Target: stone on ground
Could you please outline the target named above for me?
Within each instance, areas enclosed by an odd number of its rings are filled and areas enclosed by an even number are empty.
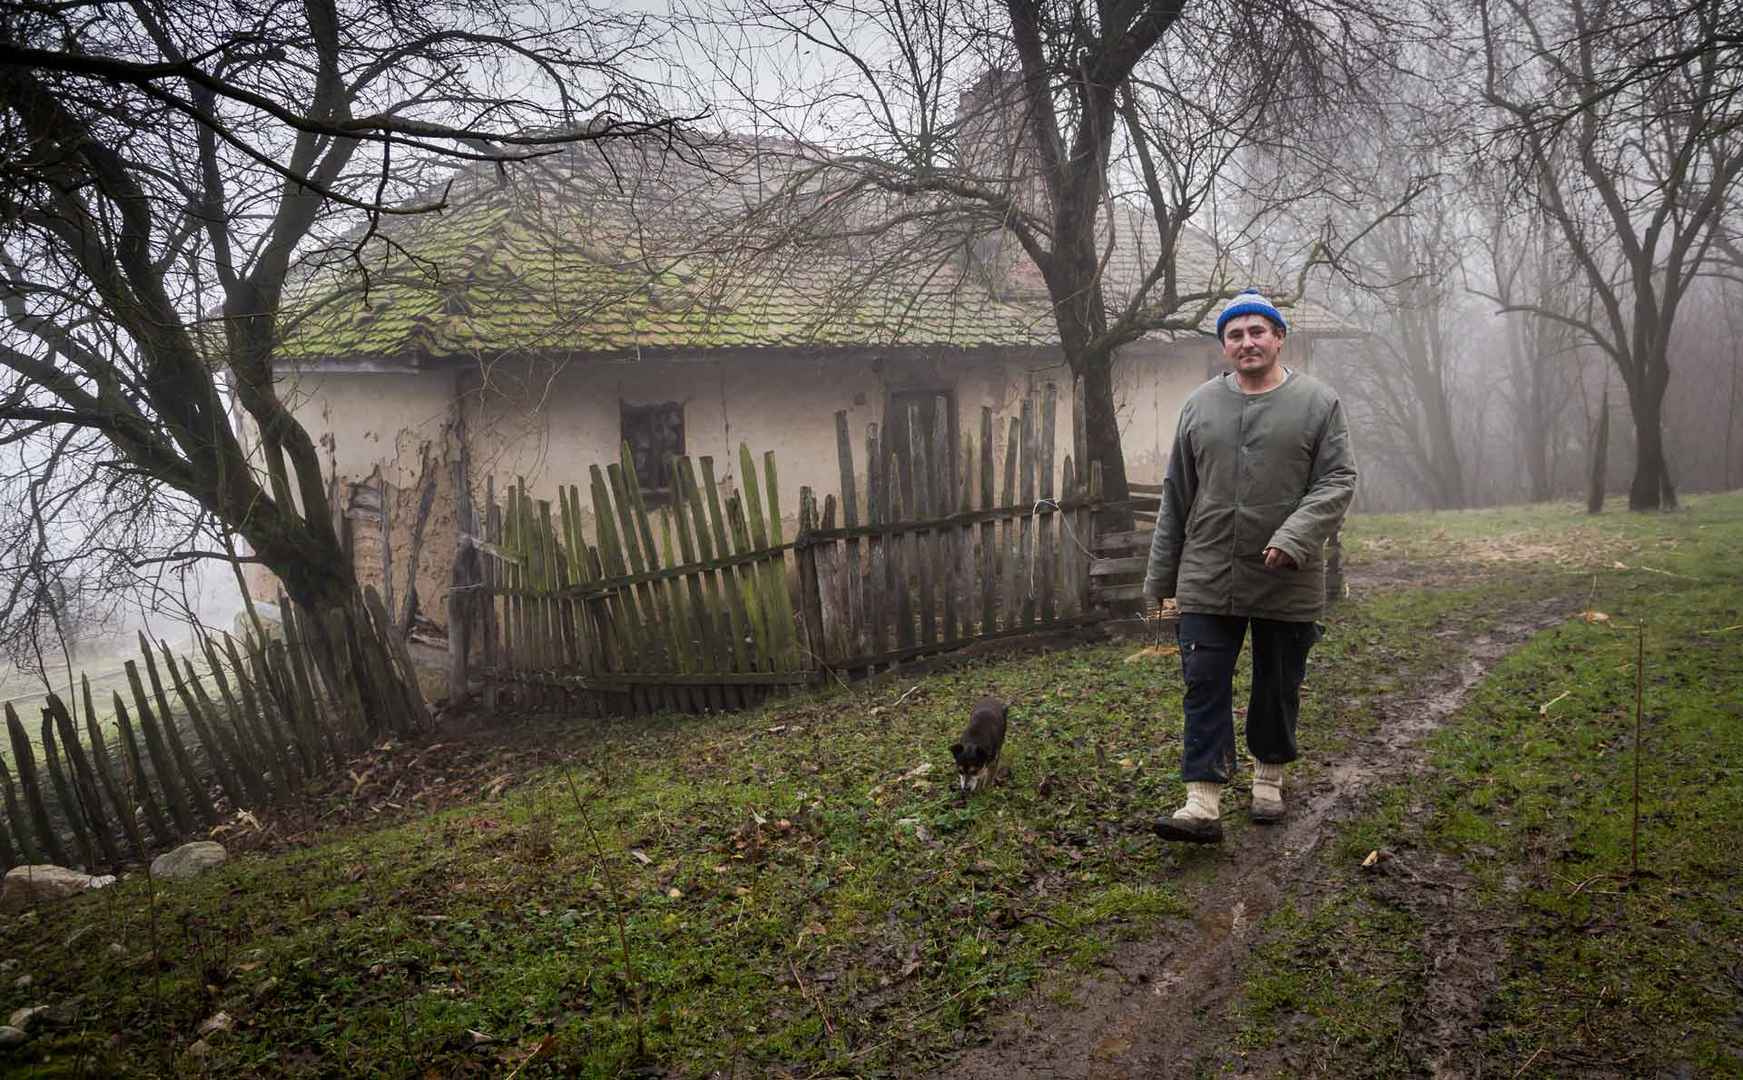
[[[183,845],[154,859],[151,865],[151,873],[154,878],[177,880],[190,879],[225,862],[228,854],[222,844],[212,841],[195,841]]]
[[[91,889],[106,887],[117,879],[112,875],[93,875],[50,864],[37,864],[15,867],[8,871],[0,885],[0,911],[21,911],[44,901],[57,900]]]

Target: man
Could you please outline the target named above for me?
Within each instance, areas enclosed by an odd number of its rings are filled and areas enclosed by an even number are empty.
[[[1357,476],[1340,401],[1327,385],[1280,364],[1288,327],[1281,313],[1254,288],[1234,296],[1216,321],[1223,354],[1233,369],[1199,387],[1182,407],[1165,482],[1146,575],[1145,595],[1152,599],[1174,598],[1180,611],[1178,637],[1186,689],[1182,776],[1189,792],[1185,806],[1155,824],[1164,839],[1211,844],[1221,840],[1220,795],[1235,761],[1231,679],[1248,627],[1253,637],[1253,683],[1247,718],[1247,744],[1255,760],[1251,815],[1264,824],[1283,819],[1282,768],[1298,756],[1295,737],[1300,687],[1324,605],[1323,544],[1338,528],[1354,493]]]

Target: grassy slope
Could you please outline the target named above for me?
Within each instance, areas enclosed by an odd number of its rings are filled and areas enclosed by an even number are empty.
[[[1326,1076],[1387,1075],[1426,1068],[1439,1049],[1422,1043],[1423,1002],[1434,990],[1435,944],[1461,928],[1417,889],[1397,889],[1395,875],[1358,869],[1369,850],[1391,851],[1432,890],[1458,884],[1467,951],[1499,956],[1456,1060],[1468,1075],[1550,1076],[1599,1074],[1743,1075],[1743,651],[1743,498],[1690,499],[1690,512],[1667,516],[1612,515],[1582,542],[1604,545],[1584,598],[1609,621],[1571,621],[1538,636],[1499,666],[1431,743],[1431,772],[1420,785],[1393,791],[1340,838],[1334,891],[1322,901],[1278,913],[1250,970],[1241,1043],[1251,1051],[1282,1044],[1312,1048],[1312,1070]],[[1384,523],[1394,548],[1426,550],[1433,531],[1455,542],[1520,514],[1511,511]],[[1640,781],[1639,877],[1632,880],[1636,631],[1645,626],[1644,726]],[[1561,514],[1530,512],[1523,524],[1552,523]]]
[[[0,1063],[43,1075],[169,1074],[189,1071],[196,1024],[224,1008],[240,1026],[210,1041],[212,1074],[499,1075],[545,1044],[523,1075],[614,1074],[634,1058],[634,983],[625,978],[613,912],[621,898],[650,1058],[683,1075],[736,1063],[745,1072],[910,1073],[943,1054],[992,1007],[1091,964],[1120,938],[1179,924],[1182,890],[1217,867],[1148,839],[1145,821],[1178,800],[1179,680],[1175,660],[1123,663],[1131,647],[1103,646],[970,666],[950,674],[793,700],[747,715],[607,727],[574,772],[586,814],[559,773],[536,777],[500,799],[270,859],[245,859],[201,881],[151,892],[142,880],[0,925],[32,988],[0,984],[0,1005],[53,1004],[62,1023]],[[1450,589],[1362,598],[1342,608],[1316,659],[1301,739],[1318,765],[1373,723],[1366,703],[1439,662],[1434,627],[1481,624],[1502,600],[1585,588],[1584,562],[1633,559],[1689,578],[1633,571],[1600,572],[1596,605],[1623,622],[1647,614],[1653,628],[1655,775],[1646,845],[1663,877],[1624,897],[1593,887],[1574,895],[1536,864],[1547,857],[1575,881],[1618,866],[1616,805],[1627,641],[1615,627],[1568,625],[1508,663],[1438,746],[1434,812],[1404,827],[1405,802],[1386,802],[1339,850],[1421,842],[1468,858],[1495,909],[1528,920],[1627,919],[1627,944],[1532,934],[1516,944],[1493,1037],[1508,1055],[1577,1024],[1562,988],[1575,971],[1616,969],[1604,1001],[1669,1040],[1686,1025],[1717,1062],[1721,982],[1705,995],[1660,972],[1617,982],[1631,957],[1674,962],[1711,976],[1739,930],[1720,882],[1737,868],[1735,701],[1741,632],[1700,639],[1685,632],[1736,624],[1743,499],[1701,500],[1692,515],[1604,520],[1628,539],[1581,534],[1585,519],[1559,509],[1358,522],[1352,558],[1511,559]],[[1261,1046],[1280,1034],[1378,1066],[1372,1040],[1339,1033],[1408,1019],[1416,916],[1377,902],[1352,870],[1346,888],[1305,921],[1280,923],[1266,948],[1282,981],[1255,965],[1243,1045]],[[990,690],[1021,699],[1012,735],[1013,783],[964,805],[950,793],[947,745],[975,698]],[[1331,981],[1313,957],[1353,947],[1365,979]],[[1541,725],[1535,708],[1566,686],[1579,688]],[[1514,533],[1507,553],[1478,536],[1498,523]],[[1509,891],[1509,866],[1533,885]]]

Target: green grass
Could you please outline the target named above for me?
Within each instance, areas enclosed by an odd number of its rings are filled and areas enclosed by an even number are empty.
[[[344,833],[275,857],[244,857],[201,880],[151,891],[139,875],[116,888],[0,922],[18,967],[0,979],[0,1008],[48,1003],[61,1021],[0,1062],[25,1075],[504,1075],[543,1047],[520,1075],[621,1075],[636,1065],[637,992],[648,1061],[671,1074],[912,1075],[942,1061],[993,1012],[1034,990],[1060,1001],[1123,940],[1189,926],[1189,900],[1242,841],[1238,813],[1224,852],[1165,847],[1147,835],[1148,819],[1179,802],[1180,682],[1175,658],[1126,663],[1130,643],[971,663],[947,673],[798,697],[741,715],[602,724],[570,771],[542,773],[505,795],[387,829]],[[1390,902],[1353,866],[1372,848],[1438,853],[1466,868],[1492,918],[1531,927],[1511,941],[1484,1052],[1517,1068],[1543,1042],[1575,1047],[1577,1017],[1622,1010],[1617,1037],[1649,1039],[1653,1061],[1724,1067],[1724,963],[1735,963],[1738,824],[1737,674],[1743,633],[1698,633],[1740,622],[1737,555],[1743,552],[1743,498],[1696,500],[1684,515],[1603,518],[1603,561],[1663,570],[1589,570],[1592,559],[1484,562],[1499,531],[1584,552],[1586,521],[1555,508],[1352,524],[1351,562],[1402,556],[1480,566],[1452,589],[1384,591],[1341,606],[1315,656],[1302,719],[1303,784],[1376,729],[1375,697],[1407,690],[1446,662],[1445,640],[1535,596],[1572,595],[1613,616],[1612,624],[1570,624],[1541,637],[1503,664],[1435,745],[1431,780],[1376,795],[1366,815],[1321,846],[1341,884],[1331,895],[1298,898],[1266,923],[1234,1030],[1245,1051],[1283,1042],[1355,1074],[1421,1064],[1406,1033],[1424,983],[1425,915]],[[1649,812],[1642,844],[1659,876],[1631,890],[1561,883],[1627,868],[1619,783],[1626,770],[1630,621],[1651,625]],[[966,802],[955,795],[947,745],[975,700],[989,691],[1014,699],[1010,783]],[[222,1009],[238,1023],[191,1058],[198,1023]],[[1596,917],[1618,926],[1602,935],[1562,932]],[[617,928],[620,910],[634,972],[626,978]],[[1540,722],[1536,708],[1567,687],[1574,691]],[[1567,1070],[1566,1060],[1543,1059],[1540,1074]]]
[[[1240,1027],[1243,1046],[1311,1045],[1321,1075],[1382,1075],[1425,1070],[1437,1048],[1413,1037],[1424,1021],[1420,1005],[1438,977],[1422,956],[1449,929],[1448,914],[1388,875],[1358,869],[1368,851],[1386,848],[1434,880],[1462,883],[1457,918],[1474,930],[1464,947],[1498,956],[1470,1022],[1479,1026],[1456,1060],[1487,1075],[1559,1076],[1605,1070],[1632,1075],[1743,1075],[1743,779],[1743,498],[1692,499],[1688,511],[1671,515],[1611,515],[1601,520],[1607,546],[1624,554],[1590,577],[1584,600],[1609,621],[1571,620],[1536,637],[1501,663],[1431,744],[1430,772],[1409,788],[1384,792],[1333,846],[1338,891],[1309,917],[1279,912],[1248,974]],[[1640,759],[1639,877],[1632,875],[1636,627],[1645,629],[1644,726]],[[1514,510],[1492,515],[1530,530],[1551,527],[1560,514]]]

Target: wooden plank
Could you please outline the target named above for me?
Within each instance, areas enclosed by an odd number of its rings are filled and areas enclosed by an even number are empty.
[[[13,751],[13,763],[18,775],[21,794],[33,828],[37,846],[55,864],[65,866],[70,862],[58,832],[52,827],[29,739],[12,705],[9,701],[3,708]]]
[[[774,553],[767,565],[767,572],[776,594],[780,630],[786,654],[786,667],[797,670],[811,666],[800,654],[798,617],[796,604],[787,583],[785,556],[781,553],[786,549],[780,505],[777,463],[774,451],[765,451],[763,458],[764,488],[767,502],[769,550]]]
[[[1007,512],[1000,520],[1001,583],[1004,593],[1001,627],[1007,629],[1017,626],[1020,621],[1020,563],[1018,545],[1018,514],[1008,513],[1016,508],[1017,491],[1015,483],[1021,452],[1021,427],[1019,418],[1013,417],[1009,419],[1000,504]]]
[[[1103,553],[1113,554],[1141,550],[1148,551],[1154,529],[1137,529],[1128,531],[1112,532],[1101,534],[1094,549],[1098,554]]]
[[[143,863],[147,849],[131,801],[123,796],[120,782],[110,760],[103,732],[98,724],[88,678],[81,674],[81,688],[92,769],[98,783],[111,806],[136,859]],[[9,778],[6,778],[8,813],[13,813]]]
[[[866,538],[866,579],[860,588],[866,601],[863,643],[857,651],[874,654],[883,651],[886,638],[885,629],[888,623],[888,603],[892,598],[887,582],[888,534],[874,533]],[[866,432],[867,490],[867,507],[866,526],[875,529],[886,519],[884,469],[878,424],[869,423]]]
[[[122,861],[120,850],[114,840],[115,833],[103,804],[103,793],[90,759],[83,748],[74,719],[66,706],[56,695],[50,694],[47,700],[48,711],[52,716],[60,736],[60,743],[70,765],[81,809],[87,818],[93,839],[107,865],[117,867]]]
[[[889,528],[885,533],[887,589],[894,600],[894,642],[898,648],[911,647],[915,641],[914,613],[910,588],[909,558],[905,534]],[[886,483],[885,487],[887,522],[892,524],[903,519],[904,504],[899,476],[900,465],[899,456],[894,447],[885,446]]]
[[[865,593],[861,567],[861,540],[854,538],[847,541],[844,552],[846,603],[843,619],[847,649],[851,650],[865,634]],[[850,433],[846,409],[835,412],[838,466],[840,476],[841,522],[848,527],[859,526],[858,496]]]
[[[6,823],[13,839],[17,858],[22,860],[23,864],[38,865],[45,861],[35,835],[20,807],[19,796],[15,789],[11,773],[6,764],[4,755],[0,755],[0,793],[3,793],[6,812]],[[9,860],[15,856],[8,854]]]
[[[208,695],[190,660],[182,658],[183,672],[178,674],[166,651],[166,656],[178,693],[183,694],[185,700],[194,702],[190,709],[201,713],[214,737],[224,748],[243,794],[232,799],[237,808],[264,805],[270,801],[270,792],[264,779],[256,769],[249,753],[238,740],[236,727],[220,716],[216,705]],[[341,761],[342,757],[336,753],[335,762]]]
[[[633,456],[628,443],[620,443],[620,461],[608,470],[613,492],[617,499],[620,518],[632,570],[637,573],[659,570],[645,505],[640,495],[639,479],[635,473]],[[636,587],[646,612],[653,612],[648,622],[654,627],[661,647],[661,670],[687,671],[683,646],[683,634],[677,623],[676,612],[672,609],[667,583],[662,581]]]
[[[1084,381],[1081,376],[1074,376],[1072,386],[1072,424],[1073,440],[1072,453],[1078,468],[1080,486],[1085,485],[1087,480],[1087,407]]]
[[[997,628],[997,574],[999,563],[997,551],[996,525],[989,517],[979,524],[980,544],[980,634],[993,633]],[[991,407],[982,406],[980,419],[979,510],[990,513],[994,507],[994,468],[993,417]],[[965,511],[973,508],[965,505]]]
[[[1039,594],[1039,618],[1051,622],[1057,614],[1056,580],[1059,576],[1057,560],[1057,529],[1054,515],[1037,516],[1039,574],[1035,575]],[[1041,427],[1039,435],[1039,454],[1037,459],[1038,485],[1037,498],[1052,503],[1055,492],[1054,478],[1057,395],[1057,385],[1049,381],[1044,388],[1041,406]]]
[[[250,711],[243,708],[239,695],[233,695],[224,668],[212,643],[208,640],[202,642],[208,666],[226,706],[231,723],[252,772],[269,785],[270,799],[282,796],[284,777],[272,760],[271,749],[266,740],[255,725]],[[357,720],[361,732],[362,720],[360,716]]]
[[[499,591],[504,584],[499,553],[501,540],[501,513],[494,496],[494,477],[487,474],[483,521],[486,549],[481,554],[480,566],[485,589],[481,625],[481,654],[484,669],[495,672],[503,662],[500,649],[501,621],[499,606],[501,602]],[[487,680],[483,690],[483,705],[486,710],[493,712],[497,706],[495,682]]]
[[[291,768],[281,740],[271,722],[247,667],[231,638],[225,634],[224,648],[228,658],[230,673],[236,680],[237,697],[241,705],[241,712],[255,734],[263,766],[269,769],[275,796],[282,799],[289,794],[293,783]]]
[[[287,727],[293,736],[300,760],[300,767],[305,777],[312,777],[320,773],[322,761],[319,730],[313,719],[315,703],[299,692],[288,651],[283,639],[274,639],[264,651],[264,658],[271,670],[286,711]]]
[[[749,671],[750,663],[745,637],[748,632],[748,621],[738,604],[738,593],[729,571],[711,570],[701,577],[711,628],[716,637],[717,671]],[[707,563],[714,559],[715,549],[692,459],[683,456],[677,460],[677,474],[681,496],[689,511],[688,519],[693,530],[698,562]],[[730,705],[740,704],[735,694],[727,694]],[[681,528],[680,537],[688,535],[688,530]]]
[[[788,639],[791,625],[791,606],[786,597],[786,589],[778,568],[759,560],[754,570],[768,637],[768,661],[776,669],[797,667],[790,655],[792,644]],[[749,527],[748,538],[752,546],[741,551],[766,549],[770,539],[756,466],[747,443],[741,443],[739,450],[740,472],[739,476],[740,492],[739,506]]]
[[[1164,490],[1163,484],[1142,484],[1128,482],[1128,491],[1134,495],[1161,495]]]
[[[1131,556],[1112,558],[1099,558],[1091,562],[1089,569],[1090,576],[1098,578],[1122,574],[1141,573],[1147,569],[1148,556]]]
[[[330,699],[319,692],[308,643],[304,635],[303,615],[297,611],[293,602],[281,592],[280,599],[282,622],[298,695],[307,710],[308,723],[318,739],[319,752],[336,765],[344,759],[339,736],[328,710]],[[165,644],[164,649],[166,663],[174,675],[174,663]]]
[[[1088,483],[1086,494],[1090,503],[1099,502],[1103,492],[1103,475],[1101,463],[1097,460],[1089,464]],[[1083,531],[1086,537],[1085,545],[1092,551],[1098,550],[1095,531],[1095,515],[1089,508],[1078,511]],[[1087,573],[1081,588],[1086,611],[1091,606],[1098,603],[1089,587],[1089,579]]]
[[[0,873],[13,867],[25,864],[25,860],[21,860],[18,850],[14,845],[9,823],[0,819]],[[9,787],[10,775],[4,768],[2,755],[0,755],[0,774],[4,774]]]
[[[263,727],[281,753],[289,785],[294,790],[301,790],[306,779],[296,747],[296,740],[282,691],[269,667],[264,648],[244,648],[241,663],[246,664]],[[366,595],[374,594],[379,604],[379,595],[372,586],[366,586]],[[383,633],[392,633],[389,622]]]
[[[822,595],[826,602],[824,620],[828,659],[832,667],[840,658],[854,653],[856,636],[852,619],[854,575],[848,572],[844,544],[827,542],[820,546],[819,561]],[[838,500],[832,492],[825,497],[819,528],[833,528],[837,525]]]
[[[80,806],[78,798],[61,763],[61,754],[52,715],[49,710],[43,709],[41,714],[40,741],[43,751],[44,764],[57,803],[73,840],[73,849],[79,857],[79,865],[90,871],[97,867],[97,850],[91,826]]]
[[[1143,586],[1141,582],[1129,584],[1099,587],[1092,587],[1091,595],[1094,601],[1104,604],[1119,601],[1135,600],[1143,598]]]
[[[801,594],[803,599],[807,645],[815,667],[829,667],[830,651],[824,628],[824,608],[823,585],[819,577],[817,545],[806,544],[799,551]],[[799,527],[801,537],[816,524],[814,495],[810,486],[801,486]]]
[[[683,578],[701,651],[702,671],[719,672],[731,669],[731,648],[721,629],[722,621],[719,616],[724,608],[714,577],[698,572]],[[675,526],[678,549],[678,561],[685,565],[697,562],[696,544],[692,532],[691,496],[694,490],[693,478],[686,476],[687,458],[674,457],[670,464],[674,487],[673,513],[663,520],[663,527]],[[714,688],[708,695],[709,704],[716,709],[729,707],[722,689]],[[699,500],[694,507],[700,509]]]
[[[745,661],[740,670],[753,671],[764,668],[767,657],[767,627],[762,606],[757,595],[754,572],[745,567],[735,564],[727,568],[722,580],[737,599],[729,601],[735,604],[743,624],[743,632],[740,638],[745,647]],[[705,499],[717,551],[722,557],[742,553],[734,544],[727,531],[722,499],[715,479],[712,456],[703,455],[700,459]]]
[[[176,762],[164,741],[162,731],[148,703],[136,662],[129,660],[123,664],[133,695],[140,730],[144,738],[144,746],[165,807],[178,836],[189,835],[195,828],[193,812],[188,809],[186,801],[186,786],[178,774]]]
[[[1060,552],[1059,613],[1064,614],[1079,614],[1082,610],[1077,606],[1078,590],[1077,581],[1088,572],[1086,557],[1076,540],[1075,523],[1069,513],[1060,516]],[[1061,498],[1069,498],[1077,493],[1076,471],[1073,457],[1069,453],[1064,460],[1061,472]]]
[[[186,687],[166,642],[161,644],[166,668],[181,704],[205,752],[207,763],[219,785],[234,807],[247,806],[246,792],[232,764],[235,754],[233,747],[220,738],[221,727],[215,729],[208,723],[206,715]]]
[[[918,575],[919,642],[924,646],[937,641],[935,597],[937,565],[934,548],[935,534],[929,530],[906,532],[908,551]],[[935,479],[930,464],[930,452],[921,426],[918,404],[909,404],[908,409],[908,428],[913,500],[908,512],[915,521],[924,522],[933,516],[932,491]]]
[[[506,669],[518,669],[522,666],[519,661],[519,574],[520,555],[516,547],[518,532],[518,503],[512,482],[504,492],[498,541],[500,578],[503,596],[499,664]]]
[[[1036,473],[1038,461],[1037,401],[1032,393],[1023,400],[1021,415],[1021,461],[1019,467],[1020,505],[1032,511],[1036,498]],[[1026,625],[1034,622],[1037,616],[1035,524],[1031,512],[1018,520],[1019,574],[1019,594],[1021,598],[1021,622]]]
[[[417,678],[416,668],[404,640],[392,630],[394,625],[381,603],[379,596],[366,587],[364,597],[372,616],[380,625],[388,645],[388,658],[397,666],[400,684],[404,689],[404,701],[407,718],[412,726],[412,731],[403,733],[427,732],[433,729],[434,723]]]
[[[757,670],[776,670],[780,666],[770,622],[768,602],[764,595],[766,588],[761,573],[753,567],[741,567],[740,585],[744,592],[746,608],[751,617],[755,649]],[[734,492],[726,498],[726,512],[735,548],[741,552],[751,550],[752,543],[740,493]]]
[[[939,394],[934,400],[934,420],[929,450],[933,479],[931,487],[934,514],[947,517],[956,513],[957,482],[951,458],[952,439],[950,435],[951,423],[948,397]],[[941,528],[933,532],[934,579],[942,595],[940,637],[947,639],[957,636],[958,628],[957,616],[956,541],[959,535],[959,528]]]
[[[618,539],[617,513],[612,503],[604,472],[598,465],[589,467],[596,537],[604,577],[623,576],[628,571]],[[635,596],[630,590],[614,593],[613,600],[618,618],[615,654],[619,664],[626,667],[643,665],[654,650],[649,640],[652,636],[651,629],[645,629]]]
[[[191,809],[210,828],[219,822],[205,785],[194,769],[191,757],[183,742],[161,680],[158,674],[149,640],[139,630],[138,641],[145,662],[147,675],[163,722],[163,732],[166,743],[187,792]]]

